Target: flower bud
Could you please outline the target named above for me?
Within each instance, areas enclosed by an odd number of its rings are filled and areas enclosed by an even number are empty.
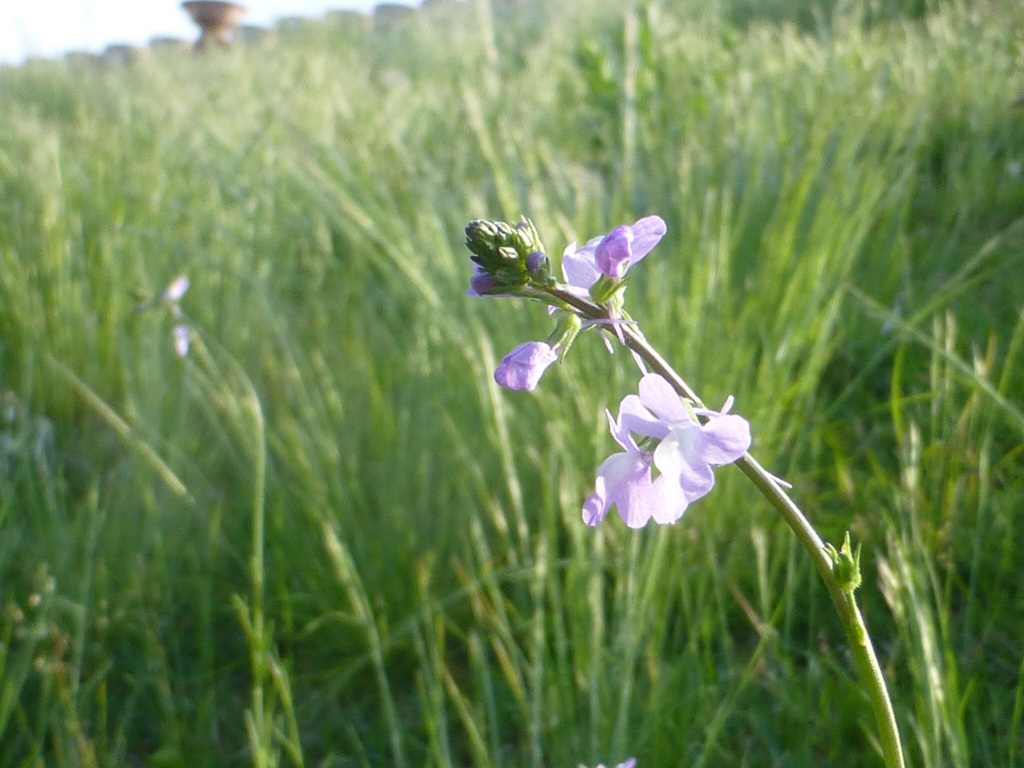
[[[516,245],[519,251],[528,254],[544,250],[538,233],[535,227],[531,221],[524,218],[515,226],[516,240]]]
[[[549,278],[543,248],[535,226],[529,221],[524,219],[514,226],[502,221],[474,220],[466,226],[467,247],[473,255],[471,259],[477,266],[477,274],[472,279],[471,292],[477,295],[506,295],[518,293],[533,283],[546,284]],[[489,276],[492,282],[484,281],[479,275]]]
[[[495,381],[503,387],[514,390],[533,391],[536,387],[545,370],[559,358],[556,352],[547,342],[527,342],[516,347],[502,360],[494,374]]]
[[[499,247],[505,243],[505,235],[511,228],[503,222],[495,222],[484,220],[473,220],[466,226],[467,246],[472,253],[483,258],[488,258]]]
[[[550,263],[546,254],[541,251],[535,251],[526,258],[526,264],[527,270],[531,276],[533,284],[551,282],[550,271]]]
[[[860,559],[861,549],[859,544],[855,550],[851,544],[849,532],[847,532],[840,548],[836,550],[834,546],[830,544],[825,545],[826,552],[833,564],[833,570],[836,578],[843,592],[851,594],[860,586],[862,579],[860,568]]]

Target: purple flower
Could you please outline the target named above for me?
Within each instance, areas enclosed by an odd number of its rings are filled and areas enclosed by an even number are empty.
[[[474,263],[474,273],[470,279],[470,286],[467,290],[466,295],[473,297],[485,297],[489,298],[498,297],[506,297],[515,296],[515,293],[501,292],[494,290],[497,285],[497,280],[478,265]]]
[[[652,473],[653,453],[641,449],[631,435],[623,417],[623,409],[620,408],[619,420],[614,420],[608,412],[612,435],[626,451],[611,456],[602,463],[598,470],[594,492],[586,500],[583,507],[583,518],[586,525],[595,526],[602,521],[611,507],[616,506],[623,521],[630,528],[643,528],[652,518],[662,524],[674,522],[685,512],[687,501],[678,485],[663,475],[655,479]]]
[[[724,411],[711,416],[705,424],[692,423],[676,425],[654,451],[654,464],[663,475],[676,478],[690,502],[708,493],[714,485],[713,467],[734,462],[742,456],[750,446],[751,439],[749,423],[741,417],[728,414]]]
[[[527,271],[532,275],[537,274],[540,269],[546,265],[547,257],[545,253],[540,251],[536,251],[527,256],[526,263]]]
[[[640,219],[632,225],[618,226],[606,235],[590,240],[577,251],[573,242],[563,253],[562,267],[566,281],[582,295],[586,295],[592,285],[603,275],[620,280],[630,267],[640,261],[649,253],[665,234],[667,224],[658,216],[654,215]]]
[[[620,764],[616,768],[635,768],[637,762],[635,758],[631,758]],[[603,764],[600,764],[594,768],[605,768]]]
[[[470,279],[470,286],[466,295],[480,297],[487,295],[487,291],[494,287],[495,281],[493,277],[487,273],[478,265],[474,263],[474,273]]]
[[[659,216],[650,216],[641,219],[631,226],[619,226],[606,235],[595,250],[595,262],[601,273],[613,278],[622,278],[628,268],[642,260],[657,244],[666,232],[666,224]]]
[[[595,491],[584,503],[583,518],[588,525],[597,525],[614,504],[628,527],[641,528],[651,519],[662,524],[673,523],[681,517],[688,504],[707,494],[714,485],[713,467],[735,461],[747,450],[751,441],[749,423],[741,417],[727,414],[731,399],[721,413],[701,410],[695,413],[708,418],[705,424],[696,422],[669,383],[658,374],[647,374],[641,379],[637,395],[627,395],[620,404],[618,419],[612,423],[612,435],[626,451],[609,457],[598,470]],[[632,437],[633,432],[643,438],[639,442]],[[652,467],[660,473],[655,478]]]
[[[562,268],[565,279],[572,293],[582,297],[586,297],[591,286],[600,278],[601,274],[596,265],[595,258],[596,248],[603,238],[599,236],[590,240],[581,248],[577,250],[575,242],[569,244],[563,252],[562,261]]]
[[[534,391],[545,370],[558,359],[558,354],[547,342],[527,342],[518,346],[506,355],[495,371],[494,380],[503,387],[515,390]]]

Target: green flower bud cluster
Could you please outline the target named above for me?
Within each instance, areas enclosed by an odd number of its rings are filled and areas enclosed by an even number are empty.
[[[547,284],[549,272],[548,260],[538,233],[532,222],[523,218],[519,223],[514,226],[502,221],[475,220],[466,225],[467,246],[472,254],[471,259],[479,267],[479,273],[491,277],[486,283],[486,293],[517,293],[532,284]]]
[[[842,546],[838,550],[831,544],[824,545],[826,552],[833,564],[833,570],[837,580],[844,593],[851,594],[860,586],[862,579],[860,567],[860,561],[861,549],[859,543],[855,550],[852,546],[849,532],[846,532]]]

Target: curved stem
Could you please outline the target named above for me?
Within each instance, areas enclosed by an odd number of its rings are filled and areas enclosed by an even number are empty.
[[[869,693],[881,739],[885,763],[888,768],[904,768],[904,762],[897,723],[882,671],[864,621],[855,600],[853,591],[845,590],[835,575],[832,561],[821,539],[799,508],[776,481],[749,453],[745,453],[736,464],[781,515],[811,558],[827,588],[851,647],[862,681]],[[621,329],[625,344],[638,355],[656,372],[666,378],[678,393],[703,407],[695,393],[664,359],[650,346],[635,327],[626,326]]]
[[[775,479],[748,452],[734,462],[780,514],[795,534],[800,543],[810,556],[830,595],[852,650],[862,683],[867,688],[881,739],[886,768],[905,768],[897,723],[882,671],[852,589],[845,588],[836,575],[831,557],[824,543],[799,508]],[[666,379],[678,394],[690,400],[698,407],[704,407],[700,399],[668,362],[657,353],[634,324],[618,324],[608,333],[613,333],[654,371]],[[609,309],[579,298],[555,288],[549,292],[591,321],[612,320]]]

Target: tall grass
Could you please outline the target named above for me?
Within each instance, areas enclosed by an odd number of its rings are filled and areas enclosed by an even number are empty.
[[[670,234],[636,274],[626,298],[647,336],[713,404],[732,394],[754,427],[754,455],[787,480],[828,540],[850,529],[867,553],[861,599],[886,669],[912,766],[1023,764],[1019,520],[1024,501],[1021,345],[1024,338],[1024,113],[1011,105],[1024,86],[1019,64],[1024,15],[1014,3],[833,5],[825,12],[735,2],[508,5],[483,1],[432,8],[403,23],[367,31],[324,25],[274,44],[191,57],[155,55],[127,69],[38,62],[0,72],[0,474],[0,766],[430,765],[563,766],[638,757],[641,765],[865,765],[878,762],[867,703],[857,688],[827,597],[794,541],[736,473],[721,471],[717,488],[673,528],[629,532],[612,519],[596,530],[581,525],[580,506],[610,446],[602,413],[636,384],[630,360],[585,335],[532,396],[499,391],[490,374],[504,350],[549,331],[541,308],[463,297],[469,270],[461,230],[469,218],[534,218],[551,252],[649,212],[666,218]],[[183,272],[193,283],[182,304],[196,340],[189,358],[175,358],[166,314],[134,307]]]

